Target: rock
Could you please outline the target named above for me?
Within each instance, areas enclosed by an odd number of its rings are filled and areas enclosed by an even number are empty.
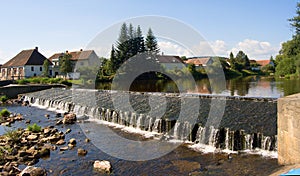
[[[75,138],[71,138],[68,143],[74,145],[76,145],[76,139]]]
[[[15,121],[19,121],[24,120],[23,116],[19,115],[18,115],[15,117],[14,118]]]
[[[27,136],[27,140],[34,140],[38,139],[38,136],[36,135],[30,134],[32,135]]]
[[[67,146],[63,147],[60,147],[60,151],[65,151],[69,149],[69,147]]]
[[[66,134],[70,133],[71,131],[72,130],[68,128],[65,133]]]
[[[11,122],[5,122],[0,124],[3,126],[10,126]]]
[[[111,169],[111,165],[109,161],[105,161],[105,160],[102,161],[96,160],[93,165],[93,168],[98,171],[103,172],[110,173]]]
[[[89,137],[88,139],[87,137],[85,140],[86,143],[89,143],[90,141]]]
[[[46,176],[47,174],[46,170],[42,168],[38,167],[28,166],[18,175],[23,176]]]
[[[55,117],[58,118],[62,116],[61,113],[56,113]]]
[[[57,144],[55,145],[64,145],[66,142],[62,139],[61,139],[55,143]]]
[[[45,114],[45,117],[48,118],[51,116],[49,114]]]
[[[43,147],[39,152],[40,157],[45,157],[50,155],[50,149],[45,147]]]
[[[47,135],[48,134],[50,133],[50,129],[48,128],[44,128],[43,133]]]
[[[76,122],[76,115],[74,113],[71,113],[64,115],[63,122],[65,124],[72,124]]]
[[[87,154],[87,150],[85,150],[81,148],[80,147],[77,151],[78,155],[83,156],[85,156]]]
[[[56,122],[56,126],[57,125],[63,124],[63,120],[57,120]]]
[[[69,144],[68,143],[68,147],[71,149],[75,147],[77,145]]]
[[[31,120],[29,119],[28,120],[27,119],[25,123],[27,124],[30,124],[31,122]]]

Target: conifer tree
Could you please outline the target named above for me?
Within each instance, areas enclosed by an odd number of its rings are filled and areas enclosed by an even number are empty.
[[[146,49],[149,53],[150,52],[154,54],[158,54],[159,53],[159,49],[156,38],[153,33],[151,29],[152,28],[149,28],[146,39]]]

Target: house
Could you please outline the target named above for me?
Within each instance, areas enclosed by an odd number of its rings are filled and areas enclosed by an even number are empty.
[[[187,64],[193,64],[197,67],[205,67],[213,63],[214,61],[213,62],[213,57],[192,57],[194,58],[190,58],[184,62]]]
[[[156,62],[161,64],[166,70],[183,69],[185,66],[184,62],[183,62],[179,56],[163,55],[158,55],[156,59]]]
[[[254,60],[250,60],[250,63],[253,64],[254,62],[255,61],[256,64],[254,64],[258,66],[255,67],[250,68],[253,70],[261,70],[261,68],[265,66],[270,65],[274,67],[275,67],[275,63],[271,60]]]
[[[72,57],[70,59],[73,70],[73,72],[72,73],[68,73],[69,77],[75,79],[79,78],[80,75],[78,71],[78,68],[82,67],[89,66],[99,65],[99,58],[95,52],[94,50],[85,50],[85,51],[81,49],[80,51],[76,51],[72,52],[67,51],[62,53],[56,53],[52,55],[49,59],[53,64],[53,68],[54,76],[56,76],[61,75],[59,61],[64,55],[68,54]]]
[[[22,51],[14,57],[4,64],[2,65],[1,70],[1,80],[12,80],[26,78],[43,75],[42,74],[43,70],[43,64],[46,59],[47,61],[47,58],[41,54],[38,50],[38,46],[34,49],[24,50]],[[50,68],[50,75],[52,75],[52,72]],[[52,65],[52,63],[49,64]]]

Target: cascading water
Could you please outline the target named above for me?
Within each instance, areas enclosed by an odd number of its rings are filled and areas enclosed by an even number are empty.
[[[260,148],[264,150],[275,151],[277,150],[277,139],[276,135],[270,136],[265,136],[258,132],[246,134],[244,130],[230,130],[230,128],[222,128],[216,129],[212,126],[205,127],[200,124],[193,125],[185,121],[176,121],[176,119],[162,118],[151,117],[142,113],[131,112],[115,110],[112,107],[108,93],[99,92],[97,95],[96,93],[97,101],[101,106],[86,105],[82,102],[75,104],[74,100],[80,100],[79,96],[84,96],[80,93],[69,90],[55,89],[51,89],[46,93],[42,93],[46,91],[43,91],[25,95],[25,100],[29,101],[30,103],[50,108],[73,112],[80,116],[88,116],[92,118],[110,122],[129,127],[151,132],[161,133],[169,136],[173,139],[192,142],[212,146],[221,149],[234,151],[243,150],[253,150],[257,148]],[[170,111],[166,113],[170,116],[176,115],[176,111],[174,110],[175,104]],[[89,97],[92,96],[87,93],[84,94]],[[153,109],[159,109],[157,106]],[[140,107],[142,106],[135,103]]]

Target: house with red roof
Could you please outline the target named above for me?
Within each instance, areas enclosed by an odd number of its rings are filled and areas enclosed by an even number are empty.
[[[214,61],[213,62],[213,57],[192,57],[194,58],[190,58],[184,62],[187,64],[192,64],[196,66],[194,67],[205,67],[213,63]]]
[[[275,63],[271,60],[250,60],[250,62],[251,64],[256,63],[256,65],[259,65],[256,67],[252,67],[252,70],[261,70],[261,68],[268,65],[273,65],[271,66],[275,67]]]
[[[34,49],[24,50],[17,54],[17,55],[1,66],[1,80],[13,80],[27,78],[37,76],[41,76],[43,72],[43,67],[44,61],[48,59],[38,51],[38,46]],[[50,70],[50,76],[52,73],[51,68]],[[51,61],[49,65],[52,65]]]
[[[70,52],[68,51],[60,53],[56,53],[52,55],[49,59],[53,64],[53,68],[54,75],[55,77],[61,75],[59,61],[64,55],[68,54],[72,57],[70,59],[73,70],[73,72],[72,73],[68,73],[68,77],[75,79],[79,78],[80,74],[81,73],[77,72],[78,68],[83,67],[85,67],[97,65],[99,64],[99,58],[95,52],[94,50],[83,50],[81,49],[80,51],[76,51]]]

